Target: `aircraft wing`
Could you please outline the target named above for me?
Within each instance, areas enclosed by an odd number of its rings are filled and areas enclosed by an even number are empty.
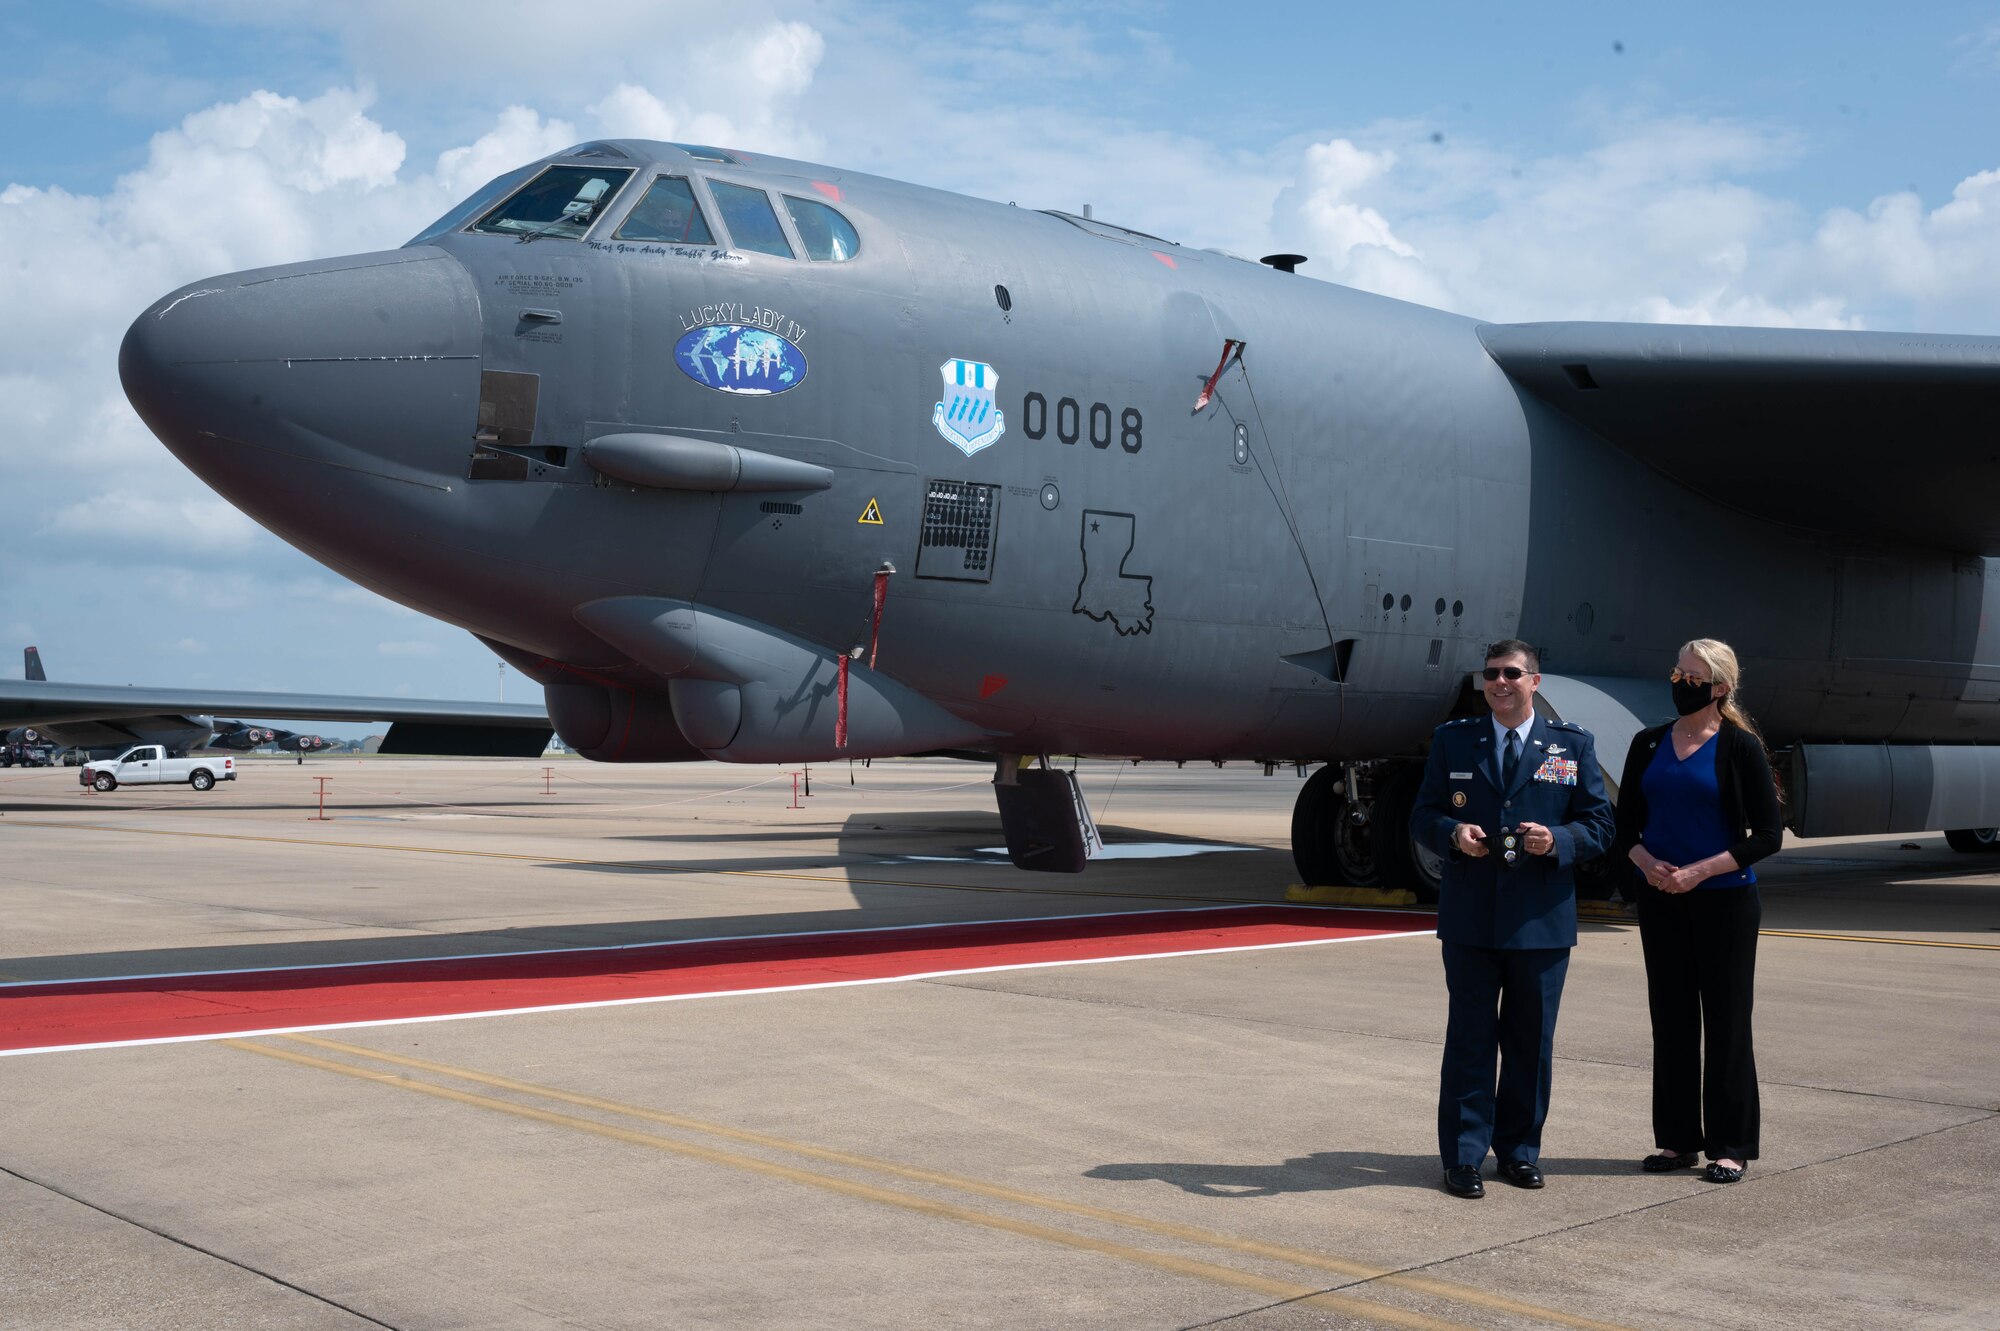
[[[2000,381],[2000,337],[1616,323],[1483,324],[1478,335],[1495,363],[1520,387],[1683,486],[1742,512],[1796,526],[1870,535],[1968,554],[2000,555]]]
[[[0,727],[157,716],[212,716],[353,721],[384,721],[394,723],[384,751],[471,754],[516,753],[538,755],[552,730],[545,708],[540,705],[292,693],[197,690],[0,680]],[[424,748],[398,744],[394,725],[423,738]]]

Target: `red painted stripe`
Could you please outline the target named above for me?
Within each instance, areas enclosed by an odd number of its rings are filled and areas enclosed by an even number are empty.
[[[386,1021],[898,978],[924,974],[1360,938],[1429,930],[1435,922],[1429,916],[1274,905],[666,943],[639,947],[10,986],[0,990],[0,1051],[226,1035],[252,1031]]]

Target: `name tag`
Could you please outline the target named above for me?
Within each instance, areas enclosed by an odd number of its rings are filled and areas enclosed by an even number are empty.
[[[1556,758],[1547,758],[1533,775],[1535,780],[1544,782],[1567,785],[1576,785],[1578,778],[1578,765],[1576,759]]]
[[[1449,779],[1454,780],[1471,780],[1475,774],[1469,771],[1465,772],[1459,772],[1455,771],[1449,773]]]

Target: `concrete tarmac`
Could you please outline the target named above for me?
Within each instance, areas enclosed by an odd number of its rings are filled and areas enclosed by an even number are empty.
[[[1435,939],[1423,936],[937,976],[890,983],[0,1057],[0,1328],[1055,1328],[2000,1327],[2000,860],[1953,854],[1934,836],[1796,844],[1766,865],[1757,1018],[1764,1154],[1733,1187],[1639,1172],[1648,1150],[1650,1051],[1636,927],[1587,923],[1568,978],[1543,1163],[1549,1186],[1461,1201],[1441,1192],[1433,1124],[1445,998]],[[0,772],[0,981],[34,983],[1284,900],[1294,774],[1084,763],[1084,788],[1115,854],[1075,878],[1021,873],[1006,864],[983,768],[938,759],[819,768],[794,810],[790,769],[444,760],[249,760],[239,781],[203,795],[181,787],[83,794],[70,770]],[[311,821],[315,777],[327,778],[327,821]]]

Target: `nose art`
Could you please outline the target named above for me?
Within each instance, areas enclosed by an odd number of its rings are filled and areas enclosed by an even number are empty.
[[[225,496],[241,504],[281,479],[324,486],[330,468],[398,480],[432,481],[462,467],[476,426],[481,319],[476,289],[462,265],[440,249],[415,248],[236,273],[191,284],[159,300],[132,324],[122,344],[119,365],[124,390],[140,416],[171,451]]]

